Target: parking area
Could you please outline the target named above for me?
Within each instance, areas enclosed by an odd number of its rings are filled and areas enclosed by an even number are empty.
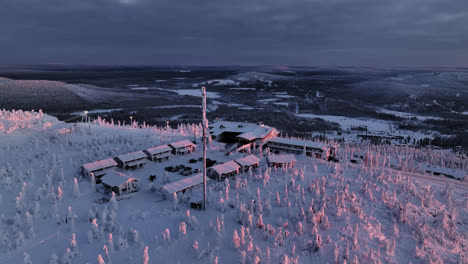
[[[202,152],[198,147],[197,150],[190,154],[186,155],[171,155],[167,161],[155,162],[148,160],[144,167],[133,170],[121,170],[125,171],[135,178],[140,179],[141,183],[141,188],[145,189],[150,181],[155,182],[158,187],[166,183],[163,179],[166,172],[169,177],[168,181],[171,182],[179,180],[196,174],[202,172],[203,168],[202,157]],[[210,151],[207,158],[207,168],[219,163],[227,162],[229,159],[224,156],[223,152],[214,151]]]

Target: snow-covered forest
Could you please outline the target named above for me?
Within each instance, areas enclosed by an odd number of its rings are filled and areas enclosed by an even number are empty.
[[[13,80],[4,78],[0,80],[0,104],[7,109],[22,109],[27,110],[43,108],[52,111],[56,111],[62,109],[62,105],[65,105],[72,109],[81,108],[90,104],[70,89],[68,88],[66,83],[58,81],[36,80]]]
[[[192,140],[201,136],[201,125],[182,125],[175,128],[150,127],[143,124],[122,125],[98,119],[90,123],[67,124],[41,112],[0,111],[0,228],[0,263],[195,263],[468,263],[468,183],[425,174],[418,167],[419,162],[467,171],[468,162],[450,152],[385,145],[357,144],[342,144],[339,148],[340,162],[332,162],[296,155],[297,162],[293,168],[272,168],[267,166],[264,157],[269,155],[268,151],[248,150],[262,159],[259,168],[239,175],[223,182],[209,182],[207,211],[198,211],[190,208],[189,198],[200,194],[200,188],[164,201],[159,190],[163,184],[175,180],[164,169],[166,163],[148,165],[147,170],[157,175],[155,182],[149,183],[147,176],[140,178],[141,190],[128,199],[118,200],[113,195],[108,202],[100,202],[101,195],[95,182],[81,176],[80,168],[83,164],[183,139]],[[223,159],[225,146],[213,141],[209,143],[209,156]],[[364,156],[361,163],[348,162],[356,154]],[[201,157],[201,147],[186,158]],[[139,171],[135,170],[131,173],[137,178]],[[173,157],[171,162],[177,162],[178,157]]]

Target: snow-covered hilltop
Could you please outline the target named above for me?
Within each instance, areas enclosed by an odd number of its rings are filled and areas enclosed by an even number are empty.
[[[115,169],[139,181],[139,191],[118,199],[104,195],[101,184],[82,176],[81,165],[186,139],[197,142],[201,134],[200,125],[182,125],[174,129],[133,124],[125,126],[99,119],[89,123],[64,124],[41,112],[1,111],[0,120],[0,263],[158,263],[445,263],[468,263],[468,183],[426,174],[417,166],[420,162],[467,171],[467,162],[449,152],[381,145],[345,144],[338,148],[339,163],[296,154],[294,167],[271,168],[265,159],[270,154],[267,148],[263,150],[246,148],[244,153],[235,152],[225,156],[227,145],[214,141],[209,143],[208,158],[221,164],[252,154],[260,159],[258,168],[239,173],[223,182],[209,181],[207,212],[192,209],[189,202],[200,196],[200,186],[163,200],[162,185],[190,178],[172,170],[183,165],[191,171],[201,168],[201,146],[188,155],[170,155],[169,159],[158,162],[147,160],[143,167],[133,170]],[[356,157],[356,163],[348,162]]]
[[[30,129],[33,130],[39,130],[45,127],[48,127],[57,122],[56,118],[48,115],[44,115],[41,111],[37,112],[31,111],[24,111],[20,110],[16,111],[15,110],[11,111],[0,110],[0,134],[6,133],[7,134],[13,133],[18,130],[22,131]]]

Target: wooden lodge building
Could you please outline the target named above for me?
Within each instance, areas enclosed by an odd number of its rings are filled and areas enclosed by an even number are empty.
[[[268,138],[266,145],[272,153],[278,154],[279,152],[283,152],[297,154],[303,154],[311,157],[318,158],[326,160],[334,159],[336,154],[336,148],[332,146],[329,146],[323,143],[296,139],[278,137]]]
[[[143,151],[151,161],[161,161],[169,159],[169,156],[172,155],[172,148],[167,145],[160,145],[162,146],[158,146],[150,148],[149,148]]]
[[[189,154],[194,151],[195,151],[196,147],[196,145],[190,141],[188,140],[182,140],[177,142],[171,143],[168,146],[172,149],[172,153],[178,155],[185,155]]]
[[[97,178],[99,178],[111,171],[118,165],[116,161],[114,159],[110,158],[108,159],[96,161],[82,165],[82,172],[83,176],[87,177],[91,177],[91,173],[92,174]]]
[[[245,157],[235,160],[234,161],[238,164],[240,165],[240,171],[242,172],[246,172],[250,169],[254,169],[258,167],[259,165],[260,159],[254,155],[252,154]]]
[[[104,187],[104,192],[109,193],[114,192],[116,196],[119,196],[139,191],[139,179],[137,179],[116,171],[112,171],[107,174],[101,178],[102,183]]]
[[[147,156],[144,152],[140,151],[136,151],[138,152],[134,152],[118,156],[115,159],[118,164],[119,167],[126,169],[135,169],[142,166],[147,163],[146,162]]]
[[[276,137],[279,133],[275,128],[260,124],[241,122],[221,121],[217,120],[209,124],[211,137],[215,140],[221,142],[228,143],[236,143],[241,146],[248,144],[253,144],[257,147],[261,146],[267,139],[272,137]]]
[[[218,165],[216,165],[208,169],[207,174],[208,177],[215,180],[220,181],[224,181],[225,179],[235,175],[238,174],[241,167],[239,164],[234,161],[229,161]]]
[[[269,155],[267,158],[267,162],[270,167],[294,167],[296,160],[294,155],[293,154],[289,154],[287,155]]]
[[[169,183],[165,185],[161,188],[163,197],[163,199],[166,199],[170,197],[175,193],[179,195],[180,194],[184,194],[186,190],[190,190],[197,186],[202,185],[203,183],[203,173],[198,173],[196,175],[184,178],[180,180]]]

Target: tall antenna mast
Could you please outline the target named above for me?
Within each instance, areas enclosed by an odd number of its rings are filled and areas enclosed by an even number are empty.
[[[208,122],[206,118],[206,88],[204,85],[202,88],[202,115],[203,139],[203,210],[206,210],[206,153],[207,149],[206,142],[206,130],[208,126]]]

